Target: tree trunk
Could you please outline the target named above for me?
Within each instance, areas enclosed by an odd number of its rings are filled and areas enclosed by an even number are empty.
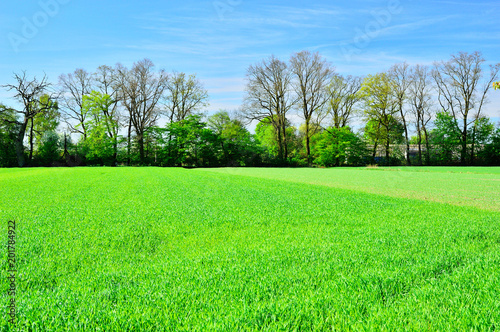
[[[278,145],[278,158],[281,162],[283,159],[283,144],[281,134],[281,126],[282,125],[278,124],[276,129],[276,133]]]
[[[310,153],[310,145],[309,128],[309,119],[306,119],[305,126],[306,124],[306,153],[308,166],[311,166]]]
[[[418,162],[419,166],[422,166],[422,149],[421,151],[422,135],[420,125],[420,116],[418,116],[416,126],[417,124],[418,142]]]
[[[390,154],[389,152],[390,146],[390,142],[389,138],[387,138],[386,147],[386,162],[388,162]]]
[[[374,158],[376,157],[376,153],[378,145],[378,139],[377,137],[374,143],[374,145],[372,157]]]
[[[422,149],[421,147],[422,143],[422,135],[420,129],[418,129],[418,160],[419,166],[422,166]]]
[[[410,147],[408,134],[408,130],[407,126],[406,121],[403,115],[402,116],[403,124],[405,133],[406,149],[407,165],[410,166],[411,166],[410,152]]]
[[[383,118],[384,122],[383,124],[381,123],[385,128],[386,132],[386,139],[385,154],[386,162],[387,164],[390,155],[389,151],[390,141],[390,131],[388,115],[386,113]],[[379,127],[380,129],[380,126]]]
[[[229,166],[229,158],[226,150],[224,145],[224,141],[222,138],[220,141],[222,151],[223,151],[224,160],[224,164],[225,166]]]
[[[168,147],[167,154],[168,166],[170,166],[175,165],[175,161],[171,161],[173,160],[172,151],[172,135],[170,131],[169,132],[169,136],[167,145]]]
[[[284,161],[287,161],[288,157],[288,145],[286,131],[286,119],[283,115],[282,128],[283,139],[284,151]]]
[[[475,147],[476,129],[476,122],[475,120],[474,124],[472,136],[471,152],[470,165],[474,165],[475,159]]]
[[[430,164],[430,146],[428,134],[425,126],[422,126],[423,130],[424,130],[424,134],[426,143],[426,165],[429,166]]]
[[[69,154],[67,148],[67,137],[65,132],[64,137],[64,149],[63,156],[65,159],[68,154]]]
[[[113,165],[116,166],[117,166],[117,159],[118,149],[117,142],[117,138],[115,135],[113,143],[113,151],[114,149],[113,156]]]
[[[34,121],[33,117],[29,120],[31,120],[30,129],[29,141],[30,147],[28,160],[30,164],[31,163],[33,155],[33,145],[34,147],[33,140],[33,135],[34,125]]]
[[[137,142],[139,146],[139,152],[140,162],[142,166],[144,163],[145,156],[144,145],[144,138],[142,133],[138,133],[137,136]]]
[[[82,122],[81,124],[83,132],[84,142],[87,138],[87,133],[86,128],[84,123]]]
[[[464,127],[462,133],[462,145],[460,161],[461,164],[464,165],[466,164],[467,152],[467,121],[465,116],[464,119]]]
[[[113,166],[116,166],[117,164],[117,132],[115,132],[115,128],[114,127],[112,128],[110,127],[108,119],[109,119],[109,115],[107,113],[105,114],[106,120],[106,126],[109,137],[113,140]]]
[[[377,134],[374,144],[373,156],[371,156],[375,159],[378,143],[380,132],[380,128],[381,124],[379,120],[377,130],[376,134]]]
[[[132,119],[131,116],[129,120],[128,131],[128,136],[127,153],[127,165],[130,166],[131,160],[131,133],[132,123]]]
[[[25,119],[20,128],[15,142],[17,159],[19,167],[24,167],[25,163],[24,152],[24,148],[23,143],[25,134],[29,119]]]

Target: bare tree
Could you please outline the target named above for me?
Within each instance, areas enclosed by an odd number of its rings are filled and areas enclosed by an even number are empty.
[[[118,144],[118,136],[120,121],[121,119],[119,110],[120,94],[119,76],[115,70],[111,67],[104,65],[99,67],[94,75],[94,83],[96,87],[102,94],[110,96],[111,102],[109,108],[104,108],[103,110],[104,116],[108,119],[106,122],[106,127],[108,135],[112,139],[114,152],[113,157],[115,164],[117,160]],[[117,125],[108,125],[116,122]]]
[[[430,145],[427,128],[427,125],[432,118],[432,114],[431,110],[432,106],[432,92],[433,90],[432,79],[429,68],[425,66],[417,65],[411,69],[411,76],[408,97],[411,110],[415,118],[416,127],[418,138],[418,156],[419,164],[422,165],[422,133],[423,133],[426,146],[426,164],[430,165]]]
[[[46,94],[51,85],[47,80],[45,75],[40,82],[35,77],[32,79],[27,78],[24,71],[22,75],[14,74],[14,79],[16,80],[16,84],[11,84],[3,85],[4,88],[15,93],[14,97],[22,104],[23,110],[13,110],[17,113],[21,115],[22,121],[13,121],[19,126],[15,143],[17,159],[19,167],[25,166],[24,149],[23,143],[25,136],[27,127],[29,122],[33,120],[36,115],[46,112],[53,108],[54,98],[53,94],[49,95],[45,98],[40,97]],[[14,109],[8,109],[11,111]]]
[[[119,86],[121,99],[123,106],[127,109],[129,117],[129,157],[130,155],[130,143],[131,131],[132,125],[136,135],[141,163],[144,163],[144,134],[147,129],[154,125],[160,115],[160,111],[157,105],[165,90],[167,85],[168,77],[165,71],[161,70],[157,73],[154,72],[154,65],[150,59],[145,59],[138,62],[134,63],[133,67],[129,70],[119,64],[116,69],[119,75],[120,81]]]
[[[392,81],[393,88],[393,92],[395,96],[396,102],[399,112],[400,118],[403,124],[405,136],[406,150],[406,155],[407,165],[411,165],[409,140],[407,114],[405,106],[404,108],[407,99],[407,95],[408,89],[411,83],[411,74],[409,66],[406,62],[396,64],[389,70],[389,74]]]
[[[350,76],[344,77],[338,74],[333,76],[332,80],[328,88],[328,92],[330,97],[328,105],[328,112],[332,119],[334,127],[339,128],[347,126],[355,110],[354,109],[355,105],[361,100],[361,94],[359,93],[363,81],[361,77]]]
[[[291,71],[295,77],[293,84],[294,89],[297,96],[297,105],[305,121],[305,127],[306,153],[308,164],[311,164],[310,151],[310,139],[317,131],[320,127],[320,124],[326,115],[325,106],[329,99],[327,87],[333,74],[333,69],[330,64],[317,53],[312,53],[308,51],[303,51],[292,55],[290,61],[291,67]]]
[[[34,139],[37,135],[37,143],[40,143],[40,140],[46,130],[55,130],[58,125],[60,115],[59,111],[59,107],[55,97],[48,94],[44,94],[40,97],[40,101],[33,108],[42,107],[44,111],[38,112],[35,111],[37,114],[29,120],[29,126],[30,126],[28,135],[29,145],[29,150],[28,161],[31,162],[33,158],[34,146]]]
[[[127,117],[127,164],[130,165],[131,161],[131,154],[132,122],[131,109],[137,107],[136,105],[138,98],[138,93],[137,82],[134,81],[129,69],[119,63],[115,66],[115,72],[117,76],[117,89],[118,93],[122,106],[126,109]]]
[[[184,73],[175,73],[174,71],[169,80],[166,89],[167,94],[164,99],[165,112],[171,122],[176,122],[184,120],[186,116],[192,114],[201,108],[208,106],[208,94],[199,80],[193,75],[188,76]]]
[[[285,161],[288,157],[288,146],[286,134],[287,121],[286,116],[288,112],[293,106],[295,102],[292,95],[292,74],[286,63],[272,56],[260,63],[250,66],[247,71],[247,82],[245,104],[243,110],[244,116],[249,120],[261,120],[268,118],[272,125],[275,131],[275,138],[278,144],[278,158]]]
[[[460,137],[461,151],[460,160],[461,164],[466,164],[467,160],[467,150],[469,127],[481,114],[482,108],[486,102],[486,96],[492,84],[498,77],[498,73],[500,69],[500,63],[490,67],[490,75],[481,86],[483,75],[482,65],[485,61],[481,54],[477,52],[470,54],[462,52],[457,55],[452,55],[452,58],[446,62],[435,63],[433,73],[433,77],[437,86],[439,103],[443,110],[450,113],[454,117],[457,128],[461,134]]]
[[[59,77],[59,83],[61,91],[60,102],[63,118],[71,132],[82,134],[84,141],[87,136],[87,129],[85,123],[86,115],[82,108],[83,102],[83,96],[88,95],[92,91],[93,75],[82,69],[76,69],[74,73],[64,74]]]

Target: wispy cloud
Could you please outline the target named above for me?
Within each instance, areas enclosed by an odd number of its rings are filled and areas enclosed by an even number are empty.
[[[397,35],[401,35],[406,34],[410,31],[413,31],[421,29],[425,27],[435,26],[438,22],[439,23],[447,21],[457,17],[454,15],[447,15],[449,16],[440,17],[426,18],[411,22],[389,26],[380,30],[380,35],[382,36]]]
[[[228,93],[241,93],[244,91],[246,82],[244,77],[234,77],[232,78],[226,77],[222,78],[203,78],[202,80],[206,87],[213,93],[223,94]]]

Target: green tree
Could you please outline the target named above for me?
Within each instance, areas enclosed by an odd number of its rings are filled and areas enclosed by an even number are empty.
[[[36,158],[39,163],[44,166],[51,166],[57,162],[61,159],[61,146],[62,148],[61,140],[58,134],[54,131],[48,131],[43,134],[38,143],[38,148]]]
[[[364,129],[364,136],[369,142],[375,146],[377,142],[385,146],[385,155],[386,153],[385,162],[388,163],[392,163],[390,158],[387,149],[390,149],[390,144],[400,144],[405,141],[404,134],[404,125],[391,115],[387,119],[387,125],[381,126],[379,122],[375,119],[372,119],[367,122]],[[375,153],[371,155],[375,158]]]
[[[275,137],[276,133],[275,129],[268,118],[263,118],[257,125],[255,131],[256,138],[259,145],[266,151],[268,155],[274,158],[279,154],[279,148],[278,143]]]
[[[490,140],[486,145],[485,143],[484,149],[477,154],[485,164],[489,165],[500,166],[500,127],[498,127],[495,132],[491,135]]]
[[[436,118],[434,122],[435,127],[430,133],[429,138],[434,149],[434,158],[436,158],[435,162],[439,164],[451,164],[456,160],[460,150],[461,140],[461,131],[455,118],[446,111],[436,113]]]
[[[85,126],[87,129],[87,138],[83,143],[86,149],[86,158],[88,162],[104,165],[113,165],[116,163],[118,138],[118,123],[117,119],[113,117],[113,113],[110,110],[114,102],[110,96],[93,90],[90,94],[83,97],[82,108],[86,119]]]
[[[21,117],[17,123],[18,124],[17,128],[18,130],[15,142],[16,152],[19,167],[23,167],[26,163],[25,156],[24,139],[28,125],[32,122],[34,117],[49,110],[53,107],[52,97],[45,98],[41,98],[46,92],[51,85],[45,76],[40,81],[35,78],[31,79],[27,79],[25,71],[22,75],[14,74],[15,84],[11,84],[3,85],[4,88],[15,93],[14,98],[18,100],[22,106],[22,110],[14,110],[14,112],[18,113]]]
[[[0,104],[0,167],[11,167],[15,166],[17,161],[16,150],[16,139],[19,128],[18,129],[19,123],[17,118],[17,114],[14,109],[9,108],[4,105]]]
[[[476,154],[481,153],[485,146],[490,140],[495,128],[494,127],[493,123],[490,122],[489,118],[483,117],[475,119],[472,127],[472,131],[470,137],[470,143],[471,148],[470,163],[474,164],[476,160]]]
[[[156,126],[151,127],[147,128],[144,134],[145,150],[145,165],[157,165],[161,166],[165,165],[165,152],[164,145],[165,147],[164,133],[167,129]]]
[[[365,157],[368,153],[365,143],[361,136],[354,134],[349,127],[345,126],[340,128],[334,127],[327,128],[314,138],[313,143],[313,147],[314,163],[325,167],[349,165],[354,166],[363,165]]]
[[[58,101],[52,100],[48,94],[45,94],[40,97],[40,101],[33,107],[40,107],[37,105],[47,105],[47,109],[43,112],[40,112],[31,119],[29,135],[29,155],[28,159],[32,161],[35,142],[38,150],[41,146],[41,145],[46,143],[46,139],[43,138],[46,133],[54,133],[59,125],[60,115]],[[46,165],[46,160],[42,162]]]
[[[329,99],[327,87],[333,76],[333,70],[331,65],[317,53],[312,53],[308,51],[303,51],[293,55],[290,60],[291,70],[295,78],[293,85],[298,98],[297,105],[299,109],[299,114],[305,119],[304,128],[304,136],[307,164],[311,163],[311,155],[310,140],[313,135],[317,133],[317,129],[327,114],[325,106]]]
[[[288,157],[288,133],[287,126],[288,120],[286,116],[289,110],[294,106],[296,97],[294,96],[292,86],[292,72],[287,64],[273,56],[255,65],[250,66],[247,71],[247,82],[245,104],[243,108],[243,113],[248,120],[255,120],[260,121],[267,117],[267,121],[272,125],[275,131],[274,139],[276,140],[278,152],[277,154],[282,163],[287,161]]]
[[[272,124],[277,122],[273,121],[269,117],[261,119],[257,125],[255,131],[256,132],[255,136],[258,143],[268,154],[267,158],[264,158],[266,161],[276,165],[282,165],[288,163],[290,160],[283,160],[281,154],[283,147],[279,145],[280,140],[276,139],[276,135],[282,135],[282,131],[275,131],[276,127]],[[287,156],[292,157],[293,158],[298,149],[298,142],[296,132],[296,128],[292,126],[289,121],[286,121],[285,129],[286,135],[286,144]]]
[[[167,73],[163,70],[155,71],[155,66],[150,59],[145,59],[135,63],[130,70],[123,66],[117,65],[115,71],[117,75],[116,86],[122,104],[128,112],[128,145],[127,150],[130,158],[132,145],[131,143],[132,131],[133,127],[139,155],[140,164],[145,162],[145,146],[144,135],[147,129],[154,126],[159,117],[161,112],[159,102],[162,97],[167,87],[168,79]]]
[[[375,75],[370,75],[365,78],[362,85],[361,92],[365,106],[364,112],[367,120],[370,124],[368,127],[369,131],[369,137],[372,138],[373,148],[373,157],[375,157],[378,144],[385,143],[386,160],[389,160],[390,154],[390,144],[396,143],[393,138],[399,139],[399,135],[392,132],[400,127],[396,126],[395,116],[399,110],[397,101],[393,92],[393,84],[389,75],[385,73],[380,73]]]
[[[206,123],[202,122],[200,115],[189,115],[184,120],[167,124],[166,133],[168,140],[166,144],[168,164],[174,166],[216,166],[218,162],[217,159],[216,147],[220,145],[216,134],[206,127]]]
[[[445,62],[436,63],[433,75],[438,91],[438,100],[442,109],[454,117],[456,124],[460,131],[460,143],[461,147],[460,156],[460,164],[465,165],[467,161],[469,144],[469,136],[474,120],[481,117],[481,112],[483,107],[487,100],[487,94],[493,83],[498,77],[500,69],[500,63],[490,67],[490,73],[483,80],[484,74],[483,65],[485,61],[480,52],[475,52],[470,54],[461,52],[457,55],[453,55],[449,61]]]
[[[36,142],[41,141],[43,135],[47,132],[55,132],[60,123],[60,114],[58,102],[53,100],[49,100],[49,95],[46,94],[41,97],[40,103],[44,105],[47,104],[52,106],[46,112],[38,114],[34,118],[34,126],[35,138]]]
[[[227,166],[248,166],[259,162],[257,157],[260,151],[255,141],[252,136],[241,121],[230,117],[229,113],[225,111],[220,111],[208,118],[208,126],[219,138],[220,148],[223,154],[220,157],[222,165]]]
[[[389,73],[392,85],[393,94],[395,95],[395,100],[397,107],[399,111],[399,117],[404,129],[404,133],[406,148],[406,161],[407,165],[411,165],[410,152],[409,136],[408,125],[408,118],[407,111],[405,106],[409,99],[410,86],[412,82],[412,77],[413,75],[409,66],[406,62],[396,64],[390,69]]]

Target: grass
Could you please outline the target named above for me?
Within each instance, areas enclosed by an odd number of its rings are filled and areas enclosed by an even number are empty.
[[[433,201],[461,206],[471,206],[489,210],[500,211],[500,167],[376,167],[368,168],[341,168],[319,169],[302,168],[298,169],[288,168],[270,168],[265,170],[257,168],[238,168],[200,169],[196,171],[220,172],[225,174],[251,176],[260,178],[333,187],[390,196]]]
[[[93,331],[330,330],[494,330],[500,328],[500,214],[497,201],[499,169],[344,169],[221,169],[199,170],[147,168],[0,169],[0,221],[17,221],[17,308],[18,328],[30,331]],[[0,321],[1,331],[15,330],[3,314]],[[448,191],[452,193],[433,201],[422,199],[427,195],[439,195]],[[7,274],[7,258],[2,260],[2,276]],[[1,301],[6,304],[10,298],[2,291]],[[2,289],[8,289],[7,279],[2,277]],[[470,197],[477,198],[473,205],[468,202]]]

